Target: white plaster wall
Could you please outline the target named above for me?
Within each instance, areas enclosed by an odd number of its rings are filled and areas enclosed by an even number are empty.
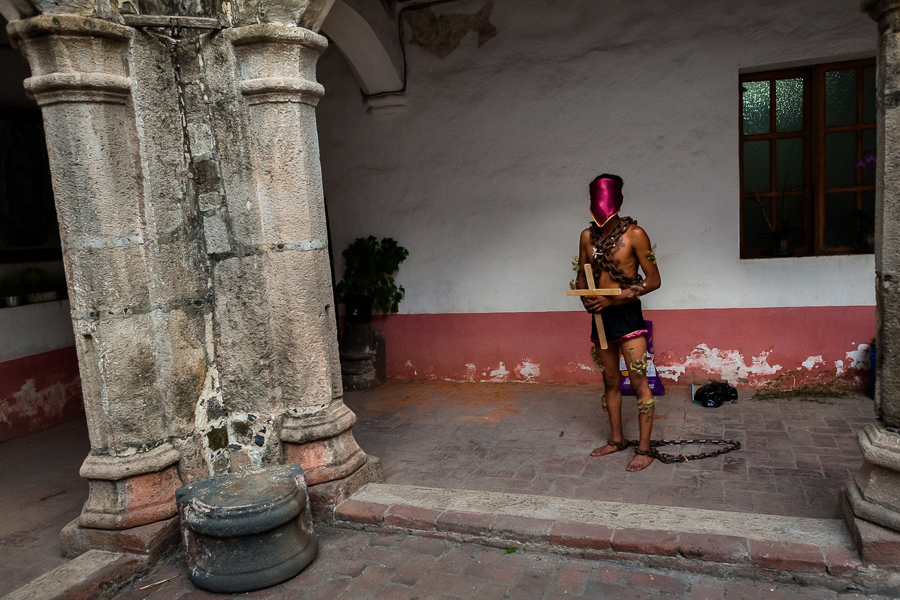
[[[0,363],[75,345],[69,301],[64,300],[0,309]]]
[[[565,297],[579,233],[589,223],[587,183],[604,170],[625,177],[625,214],[635,217],[656,243],[664,287],[644,300],[646,309],[874,305],[874,259],[867,256],[739,260],[738,88],[740,71],[799,62],[807,64],[874,54],[877,27],[853,0],[667,0],[577,0],[527,3],[497,0],[492,18],[498,35],[479,49],[471,32],[452,55],[442,60],[415,46],[408,46],[408,107],[391,116],[368,116],[349,67],[336,49],[329,49],[320,61],[319,78],[327,90],[318,112],[324,178],[338,278],[344,268],[338,253],[356,236],[393,236],[411,252],[397,279],[406,288],[401,313],[556,311],[581,309],[576,300]],[[484,2],[467,0],[438,7],[436,11],[472,13]]]

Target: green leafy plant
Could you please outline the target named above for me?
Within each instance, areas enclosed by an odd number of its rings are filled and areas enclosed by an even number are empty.
[[[343,278],[336,286],[336,293],[339,302],[344,302],[348,296],[369,296],[373,298],[373,309],[394,313],[398,311],[400,301],[405,291],[403,287],[396,284],[393,275],[397,272],[400,263],[406,259],[409,253],[392,238],[384,238],[379,241],[375,236],[364,238],[358,238],[347,247],[342,253],[346,268]]]

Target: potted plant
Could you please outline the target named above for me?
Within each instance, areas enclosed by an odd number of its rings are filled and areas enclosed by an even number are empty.
[[[393,275],[408,255],[408,250],[399,245],[393,238],[384,238],[379,241],[375,236],[364,238],[358,238],[347,247],[342,253],[346,268],[343,278],[336,286],[337,301],[345,303],[347,323],[351,325],[361,325],[370,322],[372,309],[387,313],[397,313],[399,303],[405,290],[396,284]]]

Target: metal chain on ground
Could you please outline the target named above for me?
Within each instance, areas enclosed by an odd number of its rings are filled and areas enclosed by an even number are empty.
[[[646,455],[651,456],[663,463],[670,464],[715,457],[741,448],[740,442],[735,440],[692,439],[694,440],[651,440],[650,443],[651,448]],[[678,455],[661,453],[656,448],[663,446],[676,445],[692,445],[701,445],[705,444],[714,445],[727,445],[727,447],[708,452],[689,455],[683,453]],[[628,446],[639,446],[639,440],[628,440]]]

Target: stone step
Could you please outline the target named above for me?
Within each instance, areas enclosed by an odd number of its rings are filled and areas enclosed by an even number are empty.
[[[404,531],[426,536],[527,550],[551,551],[589,558],[639,561],[651,566],[675,568],[703,573],[788,580],[838,589],[900,589],[900,576],[863,566],[854,548],[853,541],[842,521],[634,504],[518,494],[369,483],[335,509],[334,522],[337,526],[384,532]]]
[[[104,600],[113,598],[120,589],[147,570],[149,560],[147,556],[97,550],[90,550],[36,579],[6,596],[3,600]]]

